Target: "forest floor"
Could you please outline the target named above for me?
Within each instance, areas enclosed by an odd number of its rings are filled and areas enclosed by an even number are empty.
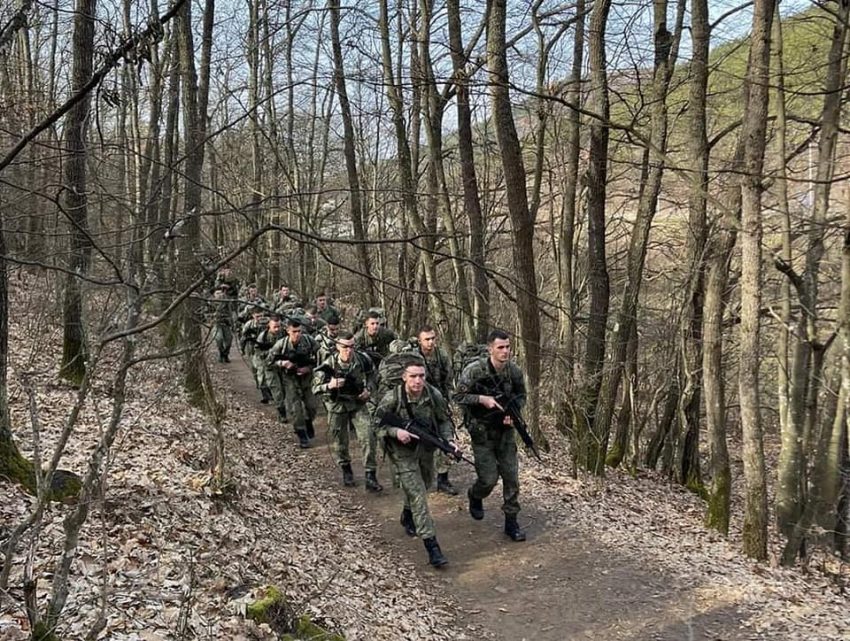
[[[702,527],[703,506],[697,497],[654,476],[635,477],[613,470],[603,484],[572,479],[564,444],[556,438],[542,465],[522,455],[520,520],[529,534],[526,543],[513,543],[501,532],[500,486],[486,502],[487,516],[480,523],[469,518],[464,492],[474,475],[464,463],[455,466],[451,474],[460,496],[429,495],[440,543],[451,564],[439,571],[429,568],[421,541],[406,537],[397,521],[402,499],[383,467],[378,473],[386,491],[375,497],[362,487],[343,488],[326,446],[322,420],[315,448],[300,450],[289,426],[278,426],[274,409],[259,404],[248,369],[234,348],[232,364],[212,366],[218,397],[226,406],[227,473],[235,491],[221,497],[210,491],[207,467],[212,432],[206,415],[188,404],[179,389],[178,363],[152,361],[134,368],[121,433],[109,459],[107,479],[84,528],[73,567],[71,591],[58,631],[61,639],[84,639],[101,613],[107,625],[90,638],[128,641],[273,639],[272,630],[244,619],[245,606],[274,584],[289,598],[293,608],[354,640],[691,640],[834,640],[850,638],[846,569],[825,556],[805,570],[755,563],[741,556],[737,529],[726,539]],[[25,452],[32,452],[29,410],[19,384],[23,370],[36,386],[43,448],[55,442],[76,391],[56,384],[55,353],[42,348],[61,340],[61,331],[43,336],[37,349],[26,337],[46,326],[42,320],[12,315],[11,408],[15,435]],[[0,641],[27,639],[22,576],[30,551],[41,606],[49,597],[55,564],[62,551],[62,519],[73,506],[52,505],[36,537],[27,537],[13,561],[9,592],[0,595]],[[97,380],[61,466],[82,474],[110,412],[110,381]],[[0,480],[0,540],[28,512],[34,501],[8,482]]]

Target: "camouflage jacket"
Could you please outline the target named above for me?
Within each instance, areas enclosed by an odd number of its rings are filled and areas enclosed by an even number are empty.
[[[342,315],[340,313],[335,307],[329,305],[324,309],[318,312],[318,316],[327,322],[332,318],[342,319]]]
[[[420,353],[425,361],[426,373],[427,381],[438,389],[446,399],[450,398],[450,387],[453,377],[451,360],[446,352],[440,347],[436,347],[430,356],[426,356],[419,347],[416,351]]]
[[[377,437],[386,439],[387,445],[396,456],[413,456],[420,446],[430,450],[434,447],[424,444],[415,439],[406,446],[396,439],[398,428],[387,425],[381,425],[381,418],[387,413],[395,414],[405,420],[413,418],[418,419],[426,425],[430,426],[434,433],[447,441],[453,439],[453,429],[449,416],[447,402],[438,389],[427,383],[420,398],[415,400],[407,398],[402,384],[390,389],[380,401],[374,413],[373,423]]]
[[[246,355],[250,356],[254,353],[260,333],[265,329],[268,321],[257,321],[252,318],[242,325],[240,332],[240,348]]]
[[[296,364],[296,367],[316,367],[316,353],[317,347],[315,341],[308,335],[302,334],[296,344],[292,344],[288,336],[284,334],[269,350],[265,360],[268,367],[277,367],[276,362],[284,360],[289,360]],[[295,368],[287,370],[288,369],[279,368],[284,375],[297,375]]]
[[[351,361],[347,363],[343,362],[336,353],[329,356],[314,370],[312,384],[313,394],[322,395],[328,412],[337,413],[349,412],[364,406],[367,401],[356,398],[363,390],[368,389],[370,394],[374,394],[374,372],[370,359],[364,354],[353,352]],[[346,378],[346,384],[341,388],[330,389],[328,386],[331,378]]]
[[[389,348],[391,343],[398,338],[395,332],[385,327],[379,327],[377,334],[373,337],[367,334],[365,328],[361,328],[354,336],[356,349],[367,351],[375,351],[383,357],[386,357],[389,353]]]
[[[268,351],[279,341],[285,336],[282,330],[274,334],[273,334],[267,329],[263,329],[258,335],[255,341],[255,350],[264,358]]]
[[[468,364],[460,374],[456,388],[452,398],[457,403],[463,407],[465,418],[474,425],[489,426],[491,422],[488,416],[493,414],[494,410],[488,410],[478,403],[479,396],[484,395],[496,396],[503,394],[516,403],[517,408],[521,409],[525,402],[526,396],[526,388],[522,371],[513,361],[509,361],[501,371],[497,371],[488,357],[483,357]]]

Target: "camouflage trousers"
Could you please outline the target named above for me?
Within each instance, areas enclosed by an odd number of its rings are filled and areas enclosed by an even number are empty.
[[[316,415],[317,404],[311,388],[311,375],[298,376],[298,375],[283,374],[281,377],[283,381],[283,388],[287,417],[292,424],[295,431],[306,430],[306,420],[312,421]]]
[[[473,423],[469,428],[474,456],[477,479],[469,491],[470,496],[477,499],[483,499],[490,495],[501,476],[503,489],[503,512],[507,515],[516,515],[520,512],[519,498],[518,464],[515,429],[490,428]]]
[[[263,364],[263,382],[272,394],[272,399],[278,410],[282,411],[286,410],[286,389],[283,382],[283,377],[278,370],[267,365]]]
[[[220,354],[225,355],[229,353],[232,344],[233,334],[231,326],[225,323],[216,323],[214,335],[216,344]]]
[[[328,440],[334,460],[338,466],[350,464],[351,460],[349,449],[350,435],[349,425],[353,425],[361,448],[364,471],[375,471],[377,467],[377,461],[376,452],[377,448],[376,437],[371,425],[370,414],[364,405],[354,410],[343,412],[328,412]]]
[[[248,364],[255,384],[258,389],[261,387],[261,381],[260,379],[261,375],[254,357],[255,351],[254,346],[250,344],[246,345],[243,353]]]
[[[415,449],[403,448],[392,443],[388,448],[388,455],[395,468],[395,475],[404,493],[404,508],[411,510],[416,529],[417,535],[424,539],[436,536],[435,524],[429,510],[427,501],[428,487],[433,483],[434,465],[434,452],[418,445]]]
[[[448,473],[455,459],[451,456],[441,451],[437,451],[435,457],[435,467],[437,474],[443,474]]]

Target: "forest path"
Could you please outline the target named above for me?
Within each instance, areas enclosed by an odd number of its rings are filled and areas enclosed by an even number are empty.
[[[641,549],[620,550],[602,544],[570,524],[569,497],[553,485],[544,492],[522,495],[520,521],[529,536],[525,543],[514,543],[504,535],[500,484],[485,502],[486,519],[474,522],[468,514],[465,491],[474,480],[474,469],[465,463],[455,464],[449,477],[461,493],[454,498],[437,492],[429,493],[429,504],[436,523],[439,542],[450,564],[438,571],[430,567],[420,539],[406,537],[398,521],[402,501],[400,490],[393,489],[387,466],[382,464],[377,476],[386,489],[379,495],[370,495],[364,490],[355,437],[351,439],[357,488],[343,488],[340,474],[331,459],[325,436],[325,420],[321,415],[316,422],[317,435],[312,448],[304,451],[304,464],[349,496],[352,510],[362,511],[368,521],[381,523],[377,537],[383,549],[363,551],[369,554],[389,554],[408,559],[448,595],[455,599],[463,612],[457,622],[458,630],[477,638],[517,641],[564,641],[592,639],[598,641],[726,641],[762,638],[740,625],[743,615],[735,605],[735,598],[717,599],[717,586],[687,584],[654,568],[651,559],[641,559]],[[273,417],[275,408],[261,405],[249,370],[235,351],[233,362],[226,366],[232,391]],[[294,447],[295,438],[288,424],[282,432]],[[536,473],[528,468],[537,463],[529,463],[520,474]]]

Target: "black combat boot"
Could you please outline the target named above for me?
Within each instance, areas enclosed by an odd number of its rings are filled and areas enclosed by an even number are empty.
[[[504,530],[506,535],[516,542],[526,541],[526,535],[525,533],[518,524],[516,515],[505,515],[505,523]]]
[[[222,354],[223,362],[226,363],[230,363],[229,354],[229,349]]]
[[[376,475],[376,471],[372,470],[365,472],[365,486],[367,490],[377,493],[382,491],[383,487],[378,481]]]
[[[401,514],[400,521],[401,525],[405,528],[405,532],[408,536],[412,537],[416,536],[416,532],[415,523],[413,518],[412,511],[408,508],[404,508]]]
[[[312,420],[308,418],[309,419],[305,419],[306,433],[308,438],[311,439],[315,438],[315,431]]]
[[[341,466],[342,471],[343,475],[343,482],[344,486],[349,487],[353,487],[357,484],[355,482],[351,465],[346,463]]]
[[[428,553],[429,559],[429,563],[433,566],[438,568],[445,565],[449,562],[442,553],[435,536],[427,539],[422,539]]]
[[[438,473],[437,478],[437,490],[446,494],[454,496],[458,494],[458,492],[448,479],[448,472]]]
[[[295,432],[298,438],[299,442],[299,448],[305,449],[310,447],[309,438],[308,440],[307,434],[305,430],[296,430]]]
[[[471,493],[471,487],[468,492],[469,506],[469,512],[473,519],[478,520],[482,520],[484,517],[484,512],[483,503],[481,499],[474,498]]]
[[[285,407],[278,407],[278,411],[279,421],[281,423],[286,423],[287,421],[287,413]]]
[[[267,404],[274,399],[270,390],[267,386],[264,385],[260,387],[261,397],[261,404]]]

